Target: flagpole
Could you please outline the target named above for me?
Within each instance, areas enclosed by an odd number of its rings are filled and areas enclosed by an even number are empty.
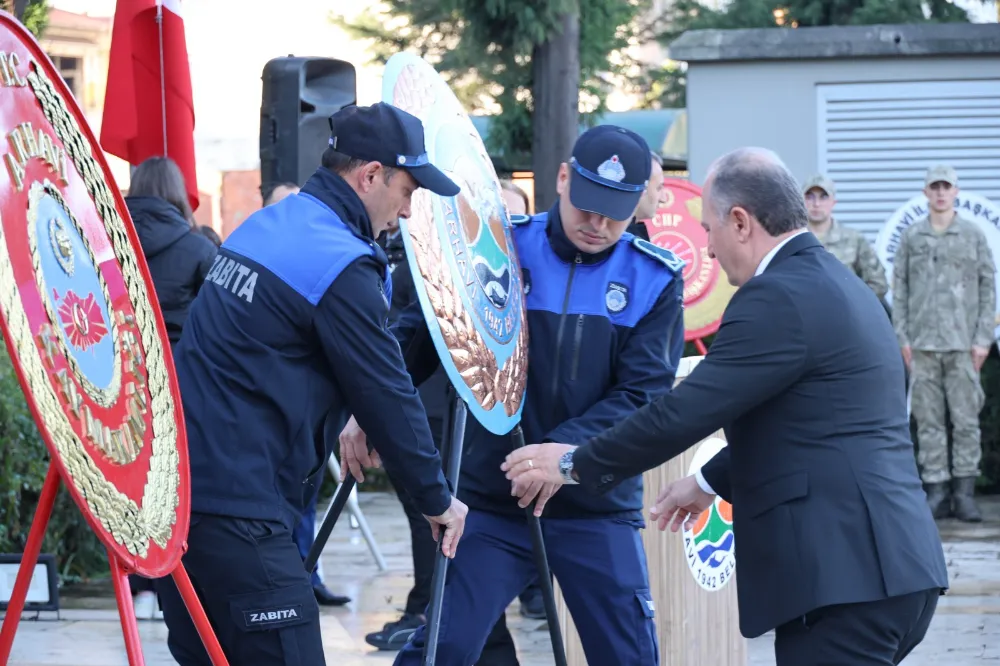
[[[163,130],[163,155],[168,157],[167,140],[166,98],[165,85],[163,32],[162,0],[156,0],[157,12],[156,19],[158,27],[159,45],[160,73],[161,99],[161,115]]]

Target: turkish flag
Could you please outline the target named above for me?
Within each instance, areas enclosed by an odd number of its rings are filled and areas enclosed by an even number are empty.
[[[184,176],[189,200],[193,211],[199,204],[195,161],[193,96],[183,20],[180,14],[180,0],[117,0],[109,58],[109,67],[100,141],[106,151],[135,165],[152,156],[167,156],[176,162]]]

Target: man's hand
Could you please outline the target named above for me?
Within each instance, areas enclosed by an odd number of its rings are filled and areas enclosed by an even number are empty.
[[[346,479],[348,469],[353,477],[360,483],[364,481],[363,467],[376,468],[381,466],[380,456],[373,450],[369,452],[367,444],[367,437],[352,415],[339,437],[340,446],[341,478]]]
[[[676,532],[684,525],[692,523],[697,520],[701,513],[709,508],[715,500],[715,495],[708,494],[701,489],[694,475],[690,475],[679,480],[668,484],[660,493],[655,504],[650,511],[651,519],[656,521],[660,530],[664,532],[669,522],[671,531]]]
[[[518,505],[522,508],[527,508],[537,496],[533,513],[536,517],[540,517],[547,502],[561,487],[562,484],[552,483],[530,482],[526,484],[524,482],[513,481],[511,495],[519,498]]]
[[[453,495],[451,505],[442,515],[434,517],[425,516],[430,523],[434,540],[438,542],[442,525],[445,529],[441,544],[442,551],[446,557],[453,558],[457,549],[457,545],[464,531],[468,507]]]
[[[912,349],[909,345],[901,347],[901,350],[904,362],[907,369],[911,369],[912,355]]]
[[[972,355],[974,367],[977,372],[980,371],[989,353],[989,348],[985,347],[974,346],[972,349]]]
[[[559,461],[563,454],[576,448],[570,444],[533,444],[512,450],[500,466],[510,480],[518,482],[521,488],[527,488],[534,482],[563,484],[562,474],[559,473]]]

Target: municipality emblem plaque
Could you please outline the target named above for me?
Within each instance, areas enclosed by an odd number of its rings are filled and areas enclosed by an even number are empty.
[[[3,337],[42,436],[65,485],[100,539],[131,570],[155,578],[175,570],[188,529],[187,462],[182,411],[167,340],[150,279],[131,220],[100,149],[73,97],[53,65],[25,29],[8,15],[0,15],[0,130],[6,138],[0,171],[0,312]]]
[[[712,505],[700,514],[697,520],[683,528],[683,547],[686,560],[693,577],[699,586],[710,592],[718,591],[725,587],[735,573],[735,543],[732,505],[717,495]],[[689,474],[693,474],[727,445],[726,441],[716,436],[703,442],[697,449],[689,467]]]
[[[383,100],[416,116],[423,122],[428,158],[462,187],[456,197],[440,197],[422,189],[413,194],[411,217],[400,224],[417,294],[436,348],[452,384],[481,424],[495,434],[506,434],[520,421],[527,369],[527,331],[521,273],[514,246],[510,218],[504,203],[498,178],[478,132],[450,88],[429,64],[413,54],[401,53],[389,58],[383,78]]]

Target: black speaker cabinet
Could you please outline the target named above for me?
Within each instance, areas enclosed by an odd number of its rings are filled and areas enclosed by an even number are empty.
[[[291,56],[272,59],[265,65],[262,76],[263,84],[259,142],[262,189],[265,193],[276,184],[286,182],[302,185],[320,164],[321,155],[326,148],[330,137],[329,117],[343,107],[356,104],[356,70],[351,63],[328,58]]]

